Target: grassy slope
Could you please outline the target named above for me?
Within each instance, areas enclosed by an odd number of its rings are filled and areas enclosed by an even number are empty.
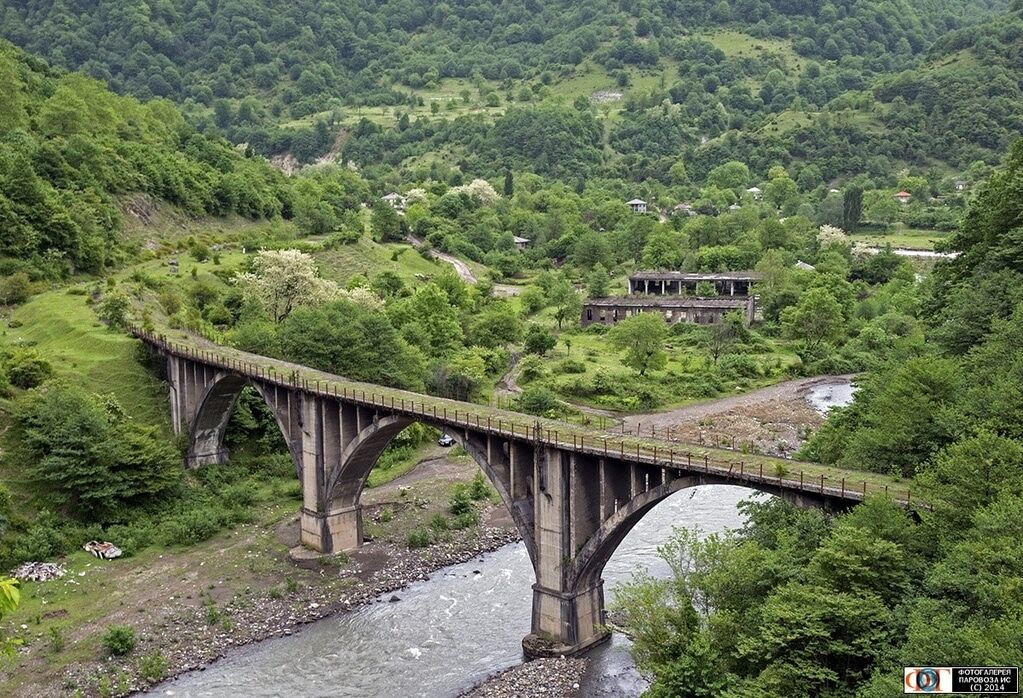
[[[13,346],[30,346],[51,362],[58,376],[66,380],[75,382],[97,392],[113,394],[133,418],[146,424],[159,425],[169,433],[170,427],[168,400],[163,385],[135,360],[135,341],[120,333],[109,330],[97,320],[84,295],[72,295],[64,290],[42,293],[16,309],[10,319],[0,323],[4,343]]]

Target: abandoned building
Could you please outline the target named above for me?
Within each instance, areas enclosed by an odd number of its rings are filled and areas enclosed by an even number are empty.
[[[685,322],[700,324],[719,324],[727,313],[738,311],[743,314],[747,326],[754,321],[755,309],[755,299],[751,297],[720,297],[708,298],[677,296],[628,296],[591,299],[584,304],[581,321],[583,327],[595,324],[614,325],[632,315],[643,312],[662,313],[666,322],[670,324]]]
[[[679,272],[641,271],[631,275],[629,279],[629,294],[638,294],[668,296],[697,296],[698,285],[702,283],[713,285],[716,296],[743,297],[751,295],[752,285],[764,278],[761,274],[754,272],[692,273]]]

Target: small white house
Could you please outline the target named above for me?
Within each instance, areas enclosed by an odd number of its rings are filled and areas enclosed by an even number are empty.
[[[672,211],[672,215],[680,215],[695,216],[696,213],[691,204],[687,203],[680,203],[673,207]]]
[[[406,198],[402,195],[392,192],[382,197],[382,199],[396,210],[400,212],[404,211],[406,207]]]
[[[745,191],[752,196],[755,200],[760,201],[763,195],[763,191],[758,187],[754,186],[754,187],[749,188]]]
[[[637,213],[647,213],[648,202],[637,198],[627,202],[627,204],[632,212]]]
[[[804,271],[815,271],[815,267],[812,265],[802,261],[798,259],[793,268]]]
[[[530,239],[525,238],[517,236],[514,236],[513,238],[516,249],[521,252],[525,250],[531,242]]]
[[[956,191],[964,191],[968,188],[968,184],[965,180],[959,179],[954,182],[954,186]]]

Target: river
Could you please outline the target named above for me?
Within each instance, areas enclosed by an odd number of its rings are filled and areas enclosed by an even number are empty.
[[[145,695],[152,697],[172,695],[184,698],[269,698],[279,696],[376,698],[457,696],[488,676],[521,662],[521,640],[530,630],[532,569],[523,543],[516,543],[463,564],[449,567],[397,594],[401,601],[390,603],[387,597],[359,609],[310,624],[294,635],[268,640],[239,649],[202,672],[192,672],[164,684]],[[735,486],[706,486],[678,492],[654,508],[630,532],[606,566],[603,575],[607,597],[612,599],[615,586],[630,579],[634,572],[644,568],[656,577],[668,576],[668,565],[657,556],[657,547],[666,541],[673,527],[695,527],[705,534],[742,526],[743,519],[737,507],[740,502],[758,493]],[[592,651],[581,694],[597,698],[621,698],[639,695],[647,685],[632,665],[629,640],[617,633],[610,642]],[[850,402],[855,389],[846,379],[815,387],[807,395],[808,402],[821,412]]]
[[[306,626],[295,635],[267,640],[237,650],[204,671],[187,674],[154,689],[148,697],[173,695],[185,698],[271,697],[283,695],[375,698],[456,696],[491,674],[521,662],[521,640],[530,630],[532,569],[524,546],[518,542],[464,564],[449,567],[399,593],[400,603],[380,602]],[[667,575],[667,565],[657,556],[656,548],[667,539],[673,526],[696,527],[707,534],[743,524],[736,504],[755,493],[740,487],[708,486],[679,492],[657,506],[635,526],[604,569],[605,588],[610,598],[616,585],[630,578],[634,570],[645,567],[656,576]],[[591,664],[585,680],[586,696],[636,696],[646,685],[632,667],[628,640],[617,635],[613,641],[591,652]]]

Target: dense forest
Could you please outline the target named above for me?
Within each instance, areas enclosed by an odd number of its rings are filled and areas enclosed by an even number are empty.
[[[537,172],[565,178],[569,172],[641,179],[667,177],[666,155],[684,153],[697,177],[728,160],[743,160],[760,173],[777,163],[814,163],[827,179],[867,172],[876,175],[905,164],[926,168],[939,161],[961,169],[978,159],[994,163],[1020,125],[1018,80],[1014,79],[1011,55],[1018,55],[1018,13],[1000,19],[994,32],[986,25],[1006,4],[952,1],[803,3],[786,0],[734,2],[619,2],[591,0],[583,3],[479,2],[436,5],[422,2],[296,3],[272,11],[261,3],[9,3],[0,13],[0,34],[61,67],[78,70],[109,83],[115,91],[176,100],[200,131],[219,131],[264,153],[289,152],[305,162],[328,151],[340,127],[361,107],[392,107],[396,115],[423,106],[423,92],[448,79],[463,79],[483,105],[557,101],[562,83],[597,68],[624,90],[639,70],[674,68],[674,75],[647,89],[628,91],[621,118],[607,123],[611,159],[603,158],[593,122],[599,106],[584,98],[575,105],[588,119],[563,106],[536,114],[510,112],[493,126],[477,117],[419,116],[408,129],[408,115],[384,135],[365,121],[344,156],[360,164],[393,163],[441,148],[460,152],[466,174],[491,175],[501,167],[531,162],[529,153],[556,143],[550,162],[539,162]],[[704,31],[737,30],[756,51],[726,52],[705,38]],[[552,130],[520,127],[553,119]],[[982,108],[986,122],[962,118]],[[559,163],[559,154],[570,154],[575,169]],[[964,80],[984,88],[963,94]]]

